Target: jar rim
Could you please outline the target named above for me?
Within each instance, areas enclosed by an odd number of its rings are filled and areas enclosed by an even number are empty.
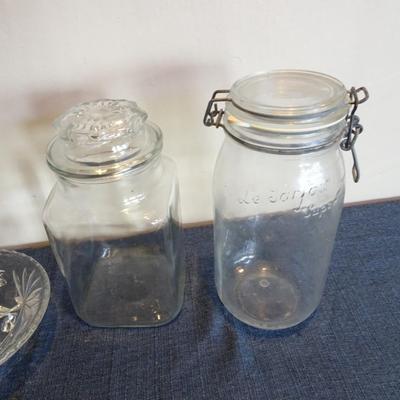
[[[343,133],[343,127],[351,105],[350,95],[343,84],[337,79],[322,73],[304,70],[277,70],[269,72],[260,72],[240,79],[234,83],[229,91],[220,91],[229,94],[221,101],[225,101],[222,125],[227,133],[236,140],[253,148],[282,153],[294,153],[314,150],[323,148],[337,142]]]

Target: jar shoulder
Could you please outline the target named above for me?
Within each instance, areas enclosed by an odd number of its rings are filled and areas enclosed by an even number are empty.
[[[164,218],[170,205],[179,201],[177,176],[175,163],[167,157],[161,157],[158,164],[138,173],[126,174],[117,179],[106,182],[86,182],[82,183],[69,181],[62,178],[58,179],[48,197],[43,213],[44,222],[59,220],[72,219],[76,221],[84,221],[90,219],[95,219],[99,221],[112,220],[120,221],[127,216],[137,219],[145,218],[158,220]]]
[[[271,182],[278,181],[284,184],[291,181],[312,181],[320,179],[323,176],[330,177],[338,181],[344,180],[345,169],[341,150],[338,145],[316,151],[310,152],[291,154],[271,153],[264,151],[254,150],[236,142],[230,138],[226,137],[219,153],[214,172],[214,185],[222,182],[240,185],[250,182],[256,182],[263,181]]]

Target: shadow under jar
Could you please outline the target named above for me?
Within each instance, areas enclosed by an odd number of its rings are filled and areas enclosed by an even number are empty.
[[[281,70],[246,77],[236,82],[230,90],[216,91],[209,103],[204,119],[205,125],[225,128],[226,135],[215,166],[213,186],[215,212],[214,233],[215,265],[215,281],[220,300],[233,315],[247,324],[264,329],[282,329],[296,325],[312,314],[319,304],[326,279],[335,237],[343,205],[345,173],[341,150],[351,150],[354,155],[353,179],[358,180],[359,174],[354,151],[354,141],[362,129],[354,112],[358,105],[369,97],[365,88],[347,90],[341,82],[329,76],[309,71]],[[225,102],[225,109],[217,108],[220,102]]]
[[[162,133],[156,125],[146,120],[147,116],[134,102],[123,100],[100,100],[74,106],[56,121],[57,136],[49,145],[47,159],[50,168],[57,173],[58,180],[47,200],[43,215],[44,224],[57,262],[66,280],[74,309],[81,319],[93,326],[112,327],[157,326],[171,321],[180,311],[183,299],[184,277],[179,206],[179,194],[175,166],[171,160],[161,155],[162,143]]]

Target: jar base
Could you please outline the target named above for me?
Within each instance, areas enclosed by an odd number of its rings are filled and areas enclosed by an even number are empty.
[[[79,310],[75,309],[75,312],[80,319],[87,324],[93,327],[100,328],[151,328],[163,326],[168,324],[175,320],[179,315],[181,311],[182,306],[181,305],[174,314],[169,316],[165,315],[162,319],[155,321],[132,321],[127,320],[123,321],[109,321],[92,319],[92,316],[82,314]]]
[[[175,318],[179,313],[183,299],[183,276],[179,282],[175,281],[172,273],[173,267],[165,256],[159,255],[141,254],[144,248],[129,247],[127,248],[115,248],[108,253],[109,257],[101,257],[92,267],[92,273],[84,286],[85,290],[79,290],[75,287],[70,287],[70,295],[76,312],[81,319],[90,325],[100,327],[152,327],[166,324]]]
[[[304,321],[314,310],[305,310],[301,305],[301,295],[295,284],[294,284],[287,279],[272,272],[266,272],[259,269],[248,273],[239,279],[232,289],[219,294],[221,300],[230,313],[238,319],[247,324],[259,328],[269,330],[274,330],[285,329],[296,325]]]

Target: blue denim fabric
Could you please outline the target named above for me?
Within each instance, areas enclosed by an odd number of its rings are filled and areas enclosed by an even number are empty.
[[[325,292],[320,306],[315,314],[299,326],[285,331],[269,333],[247,326],[235,319],[224,309],[217,296],[213,281],[212,227],[189,229],[186,233],[187,272],[188,276],[183,310],[175,321],[161,328],[129,329],[106,329],[92,328],[80,321],[73,311],[65,284],[49,248],[24,251],[36,259],[47,269],[52,285],[51,302],[40,327],[26,345],[0,369],[0,399],[191,399],[269,399],[292,400],[307,399],[400,400],[400,202],[348,208],[344,210]]]

